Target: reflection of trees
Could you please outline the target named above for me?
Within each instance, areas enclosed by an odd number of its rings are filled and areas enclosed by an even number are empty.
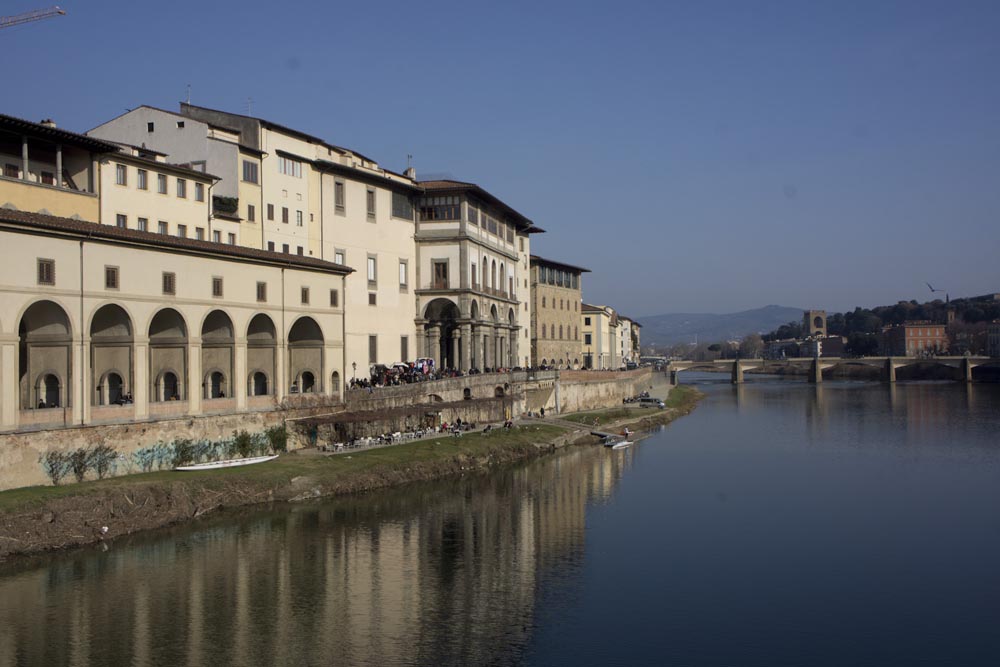
[[[24,564],[0,577],[0,623],[4,628],[0,664],[228,664],[515,663],[529,638],[537,589],[542,578],[582,559],[586,504],[609,497],[629,458],[595,448],[575,448],[540,461],[480,477],[423,484],[366,497],[213,520],[190,529],[113,545],[108,553],[85,552]]]

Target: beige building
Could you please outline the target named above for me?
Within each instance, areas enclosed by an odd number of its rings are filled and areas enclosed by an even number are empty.
[[[620,345],[618,341],[618,316],[614,309],[608,306],[587,304],[583,303],[581,307],[581,325],[583,364],[584,368],[599,370],[618,369],[620,365]]]
[[[475,184],[446,180],[417,182],[424,192],[417,202],[416,242],[418,261],[416,270],[417,342],[421,355],[433,358],[439,367],[465,370],[525,366],[530,364],[529,324],[531,311],[528,280],[531,234],[543,232],[527,218],[496,197]]]
[[[559,369],[569,368],[578,369],[582,364],[582,339],[580,334],[582,293],[581,277],[588,269],[546,259],[533,254],[530,259],[531,273],[531,366],[553,366]]]
[[[20,211],[0,210],[0,241],[5,249],[5,260],[0,266],[0,430],[79,425],[270,409],[287,396],[297,394],[338,395],[343,378],[343,309],[327,307],[326,293],[343,291],[348,268],[311,258],[291,258],[264,251]]]
[[[640,332],[641,326],[637,321],[619,314],[618,315],[618,330],[616,335],[619,345],[619,365],[624,365],[639,364],[641,337]]]

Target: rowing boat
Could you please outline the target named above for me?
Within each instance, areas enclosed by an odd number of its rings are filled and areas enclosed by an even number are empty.
[[[197,471],[218,469],[250,465],[264,462],[276,459],[278,455],[272,455],[233,459],[179,466],[174,469],[177,471]]]

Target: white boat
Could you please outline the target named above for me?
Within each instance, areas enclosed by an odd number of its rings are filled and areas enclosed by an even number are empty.
[[[272,455],[233,459],[179,466],[174,469],[177,471],[200,471],[242,466],[266,462],[278,458],[278,455]]]
[[[614,449],[623,449],[633,444],[632,442],[620,436],[605,438],[604,446]]]

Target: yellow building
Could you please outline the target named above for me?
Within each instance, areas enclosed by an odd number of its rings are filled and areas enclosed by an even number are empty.
[[[618,340],[618,316],[615,310],[608,306],[583,303],[581,307],[581,324],[583,363],[584,368],[600,370],[618,369],[620,365],[620,350]]]
[[[570,368],[577,369],[582,366],[582,339],[580,334],[582,293],[581,277],[588,269],[546,259],[533,254],[530,259],[532,308],[531,313],[531,362],[533,366],[551,366],[560,369]]]

